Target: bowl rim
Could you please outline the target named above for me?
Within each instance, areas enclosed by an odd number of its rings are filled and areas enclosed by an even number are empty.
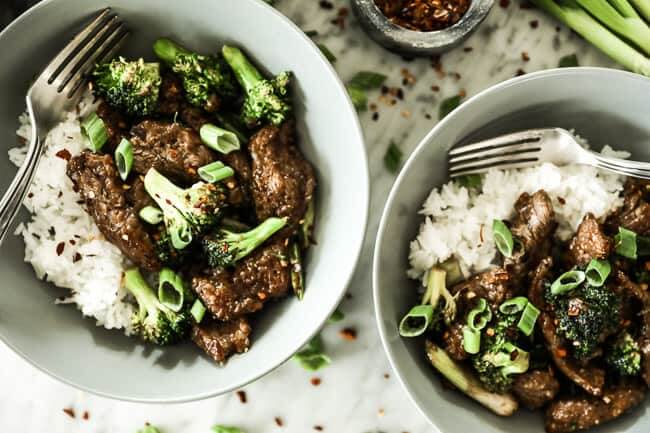
[[[373,304],[375,312],[375,319],[382,345],[390,365],[402,388],[406,393],[413,404],[427,421],[440,432],[442,431],[432,414],[426,410],[427,406],[412,393],[408,385],[406,377],[398,367],[396,356],[388,337],[386,324],[384,323],[380,308],[382,296],[379,289],[380,284],[379,279],[380,270],[379,257],[381,251],[384,247],[384,237],[387,227],[387,221],[389,210],[393,207],[395,199],[405,176],[417,158],[421,156],[434,136],[452,119],[461,115],[470,106],[490,98],[493,94],[514,86],[519,86],[526,82],[554,77],[560,77],[570,75],[597,75],[602,76],[609,75],[620,76],[641,81],[648,81],[649,79],[638,74],[622,70],[602,67],[571,67],[567,68],[556,68],[533,72],[495,84],[481,91],[467,100],[433,127],[418,144],[405,163],[392,187],[384,207],[377,232],[372,265],[372,282]],[[437,185],[431,185],[432,189]]]
[[[44,365],[39,364],[30,358],[28,354],[19,349],[1,333],[0,340],[16,354],[38,370],[59,381],[80,390],[99,396],[122,401],[153,404],[170,404],[183,403],[202,400],[224,394],[243,387],[265,376],[285,363],[302,347],[308,343],[322,328],[345,296],[346,291],[357,269],[367,234],[370,200],[370,185],[368,156],[365,144],[365,139],[358,115],[341,79],[331,63],[313,41],[292,21],[286,16],[266,2],[257,0],[238,0],[246,1],[253,7],[265,9],[283,26],[307,43],[318,56],[323,72],[333,78],[339,94],[346,102],[343,107],[351,121],[354,141],[361,143],[361,150],[362,183],[356,186],[360,191],[362,203],[362,224],[359,228],[360,235],[353,249],[352,259],[349,274],[344,278],[345,282],[338,296],[337,302],[308,336],[300,345],[284,354],[276,365],[269,365],[251,376],[246,377],[239,383],[209,391],[169,398],[141,398],[107,392],[84,385],[71,378],[64,377],[52,371]],[[26,10],[5,27],[0,33],[0,41],[7,33],[11,32],[36,11],[57,2],[64,4],[64,0],[42,0]]]

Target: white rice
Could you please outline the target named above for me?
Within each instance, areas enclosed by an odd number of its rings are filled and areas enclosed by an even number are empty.
[[[574,233],[585,214],[591,212],[597,217],[601,217],[622,204],[620,193],[623,187],[624,177],[586,166],[573,165],[560,167],[548,163],[533,168],[514,170],[492,170],[484,176],[481,191],[469,190],[453,181],[433,190],[424,203],[420,212],[425,218],[418,235],[410,244],[408,276],[415,279],[421,278],[425,281],[427,271],[433,266],[453,257],[457,259],[465,276],[485,270],[494,262],[496,251],[491,228],[493,219],[511,219],[514,215],[514,204],[519,195],[525,192],[531,193],[544,188],[552,200],[558,225],[556,236],[565,241]],[[602,154],[624,158],[630,157],[627,152],[615,151],[607,146],[602,150]]]
[[[15,234],[23,236],[25,244],[25,261],[31,263],[38,278],[70,290],[70,295],[60,303],[74,303],[84,315],[95,318],[97,325],[110,329],[123,329],[127,335],[131,332],[131,317],[134,307],[125,300],[126,292],[122,285],[122,273],[129,263],[116,246],[105,240],[93,220],[78,202],[80,196],[73,191],[71,182],[66,174],[66,161],[55,154],[64,149],[74,156],[82,151],[86,146],[80,131],[80,116],[89,110],[90,105],[87,98],[80,105],[80,115],[73,112],[67,114],[66,119],[49,132],[44,142],[45,150],[24,205],[32,215],[28,222],[19,224]],[[9,159],[18,166],[24,161],[27,145],[9,149]],[[27,142],[31,132],[28,115],[20,116],[20,127],[16,133]]]

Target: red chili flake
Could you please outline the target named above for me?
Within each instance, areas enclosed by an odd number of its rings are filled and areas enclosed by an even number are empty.
[[[282,427],[284,425],[283,421],[280,417],[275,417],[274,419],[276,424],[278,425],[276,426]]]
[[[432,117],[429,113],[425,113],[424,116],[425,118],[429,120],[433,118]]]
[[[55,155],[60,158],[64,160],[68,161],[71,159],[71,155],[69,151],[68,150],[64,148],[64,149],[59,150]]]
[[[567,311],[568,316],[573,317],[578,316],[583,309],[584,305],[583,306],[583,301],[577,298],[574,298],[569,300]]]
[[[63,194],[63,192],[61,191],[59,191],[57,198],[60,198]]]
[[[313,428],[315,429],[313,430],[319,431],[323,431],[324,429],[323,427],[319,425],[315,425]]]
[[[471,47],[464,47],[463,50],[465,52],[469,52],[473,51],[473,48]]]
[[[345,296],[346,300],[347,298],[348,300],[353,298],[353,295],[350,293],[346,293]]]
[[[317,377],[313,377],[310,381],[310,383],[314,386],[319,386],[321,383],[321,379]]]
[[[379,114],[378,112],[374,112],[372,115],[372,119],[373,121],[377,121],[379,118]]]
[[[562,197],[558,197],[558,201],[561,205],[565,205],[566,204],[566,200]]]
[[[535,6],[529,1],[525,0],[520,3],[520,8],[523,9],[535,9]]]
[[[385,413],[384,409],[380,408],[378,411],[378,416],[382,417],[386,414]]]
[[[534,29],[538,28],[539,24],[539,21],[537,20],[531,20],[529,23],[530,27]]]
[[[461,79],[461,74],[457,72],[454,72],[450,73],[451,76],[457,80],[457,81]]]
[[[500,0],[499,4],[502,8],[506,8],[510,5],[510,1],[508,0]]]
[[[237,391],[236,394],[242,404],[248,403],[247,402],[247,395],[245,391],[241,390]]]
[[[73,408],[64,408],[63,411],[65,414],[74,419],[76,416],[75,417],[75,412]]]
[[[459,95],[461,98],[465,98],[467,95],[467,93],[465,89],[460,89],[459,94]]]
[[[332,10],[334,7],[334,5],[330,2],[326,0],[323,0],[319,1],[319,6],[323,9],[328,10]]]
[[[90,417],[90,415],[88,411],[84,411],[83,416],[82,415],[83,420],[88,420]]]
[[[369,109],[372,111],[376,111],[378,107],[376,103],[370,103],[369,105]]]
[[[74,246],[76,243],[77,242],[73,239],[70,239],[68,242],[72,245]]]
[[[530,57],[528,53],[526,52],[522,52],[521,54],[522,60],[526,62],[530,61]]]
[[[516,72],[516,75],[514,76],[521,76],[526,74],[526,73],[523,69],[519,68]]]
[[[73,257],[72,261],[75,263],[81,260],[82,258],[81,254],[78,252],[76,252]]]
[[[32,198],[34,195],[33,193],[29,192],[27,195],[28,198]]]
[[[433,85],[432,87],[431,85],[431,90],[435,92],[439,92],[440,91],[440,87],[437,85]]]
[[[397,93],[396,95],[398,99],[403,100],[404,98],[404,93],[402,89],[400,88],[397,89]]]
[[[63,252],[65,247],[65,243],[63,242],[59,242],[61,243],[57,244],[56,249],[57,256],[60,256]]]
[[[394,24],[410,30],[428,32],[443,29],[449,27],[459,21],[463,15],[467,12],[470,4],[470,0],[404,0],[400,1],[390,0],[375,0],[375,3],[384,15]]]
[[[556,351],[556,355],[560,358],[564,358],[567,356],[567,352],[566,350],[562,348],[558,348]]]
[[[353,341],[357,339],[357,332],[355,329],[351,328],[343,328],[339,333],[342,338],[349,341]]]
[[[390,377],[391,376],[387,373],[384,373],[383,377],[386,379],[389,379]]]

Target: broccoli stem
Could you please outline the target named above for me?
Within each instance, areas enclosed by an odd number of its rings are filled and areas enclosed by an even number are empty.
[[[279,230],[285,226],[286,222],[286,218],[278,218],[272,217],[267,219],[262,223],[250,231],[243,233],[233,234],[233,239],[237,242],[242,242],[239,246],[239,251],[235,260],[236,261],[244,257],[252,252],[256,248],[264,242]]]
[[[161,38],[156,40],[153,46],[154,54],[159,58],[169,65],[171,65],[175,62],[176,58],[179,54],[189,54],[190,52],[184,48],[167,38]]]
[[[646,76],[650,76],[650,60],[607,29],[578,5],[575,0],[563,0],[561,5],[552,0],[532,0],[536,5],[555,17],[627,69]]]
[[[511,416],[518,408],[518,404],[514,397],[509,393],[501,394],[489,392],[473,375],[449,357],[445,351],[430,341],[427,340],[425,344],[427,356],[431,363],[441,374],[461,391],[498,415],[503,416]]]
[[[157,315],[158,301],[156,294],[146,281],[138,268],[132,268],[124,272],[124,284],[126,288],[135,298],[139,306],[139,317],[142,321],[147,315],[152,317]]]
[[[247,93],[251,92],[254,88],[256,84],[264,79],[261,73],[257,69],[246,57],[241,50],[235,47],[224,45],[222,52],[225,59],[232,69],[237,79]]]

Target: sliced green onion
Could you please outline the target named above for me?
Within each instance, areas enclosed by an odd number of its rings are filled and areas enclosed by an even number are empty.
[[[537,319],[540,314],[540,310],[536,306],[530,302],[528,302],[525,307],[519,321],[517,325],[519,330],[525,335],[529,337],[532,333]]]
[[[590,285],[597,287],[602,286],[605,282],[611,271],[611,266],[609,262],[605,260],[592,259],[588,265],[585,272],[586,278]]]
[[[192,242],[193,238],[190,227],[184,224],[182,225],[175,225],[168,227],[168,231],[171,239],[172,245],[174,248],[180,250],[186,247]]]
[[[474,330],[479,331],[483,329],[492,318],[492,312],[485,299],[481,298],[478,303],[476,307],[471,310],[468,314],[467,319],[467,327]]]
[[[504,314],[509,315],[516,314],[524,310],[529,301],[526,297],[520,296],[508,300],[502,303],[499,307],[499,311]]]
[[[492,227],[493,235],[496,246],[503,256],[507,257],[511,257],[513,252],[514,242],[513,237],[511,232],[508,228],[503,221],[495,219]]]
[[[104,122],[94,111],[81,123],[81,132],[89,140],[89,147],[95,152],[99,152],[108,139],[108,132]]]
[[[240,141],[236,133],[223,129],[211,124],[204,124],[200,130],[200,137],[205,145],[221,153],[226,154],[240,149]]]
[[[168,268],[163,268],[159,274],[158,295],[159,301],[174,311],[178,312],[183,307],[185,290],[182,278],[172,270]]]
[[[196,299],[193,304],[190,310],[190,313],[194,319],[197,323],[200,323],[205,315],[206,309],[201,300],[197,299]]]
[[[501,374],[506,377],[512,374],[516,374],[523,373],[528,370],[530,357],[529,353],[509,342],[505,342],[502,346],[499,351],[487,353],[483,357],[484,360],[491,363],[496,367],[500,367]],[[515,358],[513,360],[513,353],[516,352]]]
[[[198,171],[199,176],[205,181],[209,183],[215,183],[232,176],[236,173],[234,171],[231,167],[224,165],[221,161],[217,161],[206,165],[199,168]]]
[[[481,337],[480,331],[473,329],[468,326],[463,326],[463,349],[469,354],[476,354],[480,351],[480,347]]]
[[[577,270],[573,270],[564,273],[557,279],[552,283],[551,288],[551,294],[556,295],[563,294],[571,291],[577,287],[584,282],[586,277],[585,272]]]
[[[619,227],[619,233],[614,237],[615,243],[615,249],[616,253],[624,257],[632,259],[637,259],[637,237],[636,233],[623,227]]]
[[[153,206],[145,206],[140,210],[139,215],[141,219],[149,224],[154,225],[160,224],[163,220],[163,215],[162,211],[158,208]]]
[[[431,325],[433,318],[434,307],[430,305],[419,305],[412,308],[404,317],[400,323],[399,328],[399,332],[402,337],[416,337],[421,335],[427,331]]]
[[[133,163],[133,147],[131,142],[127,139],[123,138],[119,144],[115,151],[115,162],[119,173],[122,180],[126,180],[131,170]]]

